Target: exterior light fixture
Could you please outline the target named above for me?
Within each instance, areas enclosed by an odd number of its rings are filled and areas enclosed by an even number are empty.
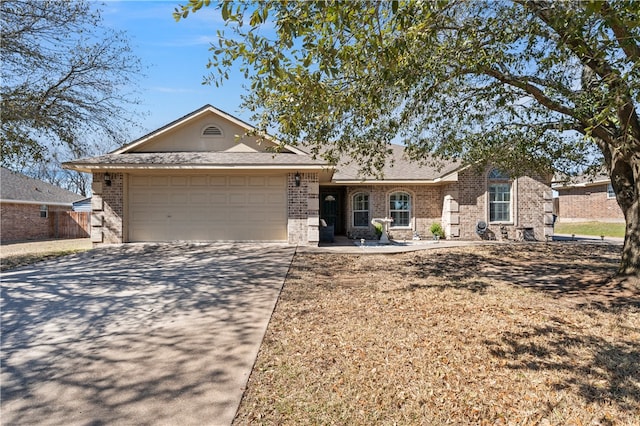
[[[298,187],[301,185],[301,177],[299,172],[296,172],[295,177],[295,186]]]
[[[109,173],[108,172],[104,174],[104,181],[106,185],[107,186],[111,186],[111,177]]]

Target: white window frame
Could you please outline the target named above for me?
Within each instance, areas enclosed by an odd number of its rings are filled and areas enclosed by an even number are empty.
[[[509,224],[514,223],[513,218],[513,203],[514,199],[513,192],[513,182],[508,175],[496,169],[492,169],[488,175],[488,188],[487,192],[488,202],[488,213],[489,223]],[[502,216],[503,210],[499,218],[495,216],[496,210],[494,207],[502,206],[504,208],[506,205],[507,213],[506,218]],[[494,199],[494,194],[501,195],[500,199]],[[505,194],[508,194],[508,200],[503,199]],[[498,188],[502,191],[497,192]],[[507,187],[507,191],[503,189]]]
[[[352,195],[352,226],[355,228],[368,228],[370,220],[370,194],[363,192],[359,192]],[[366,224],[356,224],[356,213],[366,213]],[[362,201],[357,199],[361,197],[365,198]],[[362,203],[365,203],[366,208],[363,208]]]
[[[49,208],[48,210],[48,205],[41,205],[40,208],[40,217],[43,218],[48,218]]]
[[[388,194],[388,211],[389,217],[393,218],[394,220],[390,225],[391,228],[402,228],[409,229],[411,228],[412,210],[412,195],[405,191],[394,191]],[[407,197],[406,204],[407,202],[407,208],[395,208],[392,204],[392,198],[398,195],[402,195]],[[399,221],[394,217],[394,213],[404,213],[405,211],[407,214],[407,224],[399,224]],[[405,200],[398,200],[404,204]]]
[[[611,183],[610,182],[607,186],[607,198],[610,199],[615,199],[616,197],[616,196],[615,192]]]

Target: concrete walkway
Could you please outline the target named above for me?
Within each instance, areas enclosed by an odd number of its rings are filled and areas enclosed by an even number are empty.
[[[234,417],[295,249],[287,245],[227,244],[135,244],[97,249],[8,271],[2,274],[1,304],[2,336],[1,400],[2,424],[83,425],[125,424],[132,425],[229,425]]]

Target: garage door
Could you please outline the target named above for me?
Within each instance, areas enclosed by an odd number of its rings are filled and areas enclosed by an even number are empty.
[[[142,176],[130,175],[129,180],[129,241],[163,241],[184,240],[207,241],[287,241],[287,226],[286,177],[275,175],[166,175]]]

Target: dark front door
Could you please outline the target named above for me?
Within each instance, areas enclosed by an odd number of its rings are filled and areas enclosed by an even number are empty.
[[[335,234],[338,235],[345,235],[344,210],[345,206],[344,199],[344,190],[337,188],[320,189],[320,218],[325,220],[328,225],[333,225]]]

